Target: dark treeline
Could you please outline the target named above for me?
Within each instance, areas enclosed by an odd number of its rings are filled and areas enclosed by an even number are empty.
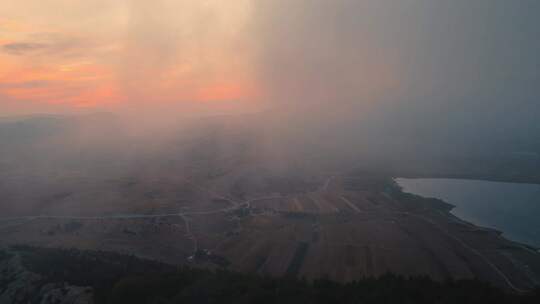
[[[274,278],[264,276],[244,274],[223,270],[215,271],[173,266],[154,261],[146,260],[131,256],[105,252],[37,248],[21,246],[11,249],[22,257],[23,264],[30,270],[43,276],[42,284],[65,282],[72,285],[93,287],[96,303],[147,303],[158,304],[181,303],[461,303],[540,303],[540,289],[524,296],[508,293],[476,280],[436,282],[426,277],[406,278],[390,274],[377,278],[368,278],[353,282],[343,284],[324,279],[312,281],[292,277]],[[11,255],[1,254],[0,258],[5,259]]]

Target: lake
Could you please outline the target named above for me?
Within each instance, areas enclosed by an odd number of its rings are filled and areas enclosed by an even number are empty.
[[[408,178],[395,178],[396,182],[402,187],[404,192],[412,193],[421,196],[438,198],[456,206],[451,212],[462,219],[480,226],[494,228],[502,232],[506,238],[540,248],[540,185],[499,182],[476,180],[425,178],[412,179]]]

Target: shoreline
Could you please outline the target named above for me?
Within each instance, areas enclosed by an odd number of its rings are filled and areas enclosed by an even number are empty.
[[[503,183],[506,184],[514,184],[536,186],[540,186],[540,184],[532,183],[512,182],[495,180],[491,180],[471,178],[447,177],[408,177],[400,176],[398,177],[392,177],[392,180],[401,193],[406,193],[426,198],[434,198],[443,202],[453,207],[447,212],[451,216],[463,222],[471,225],[485,231],[489,231],[497,233],[500,237],[540,254],[540,246],[525,243],[514,239],[509,236],[508,233],[499,228],[489,226],[475,222],[475,221],[463,218],[462,215],[456,214],[455,211],[460,207],[452,203],[451,203],[440,197],[431,197],[411,192],[407,192],[397,180],[398,179],[423,179],[427,180],[431,179],[444,180],[459,180],[472,181],[485,182],[499,184]]]
[[[458,180],[481,181],[485,182],[502,183],[508,183],[528,185],[540,185],[540,181],[533,179],[516,179],[500,177],[485,177],[481,176],[461,175],[434,175],[428,174],[424,175],[420,174],[400,174],[399,176],[397,175],[392,176],[392,179],[402,178],[407,179],[437,179]]]

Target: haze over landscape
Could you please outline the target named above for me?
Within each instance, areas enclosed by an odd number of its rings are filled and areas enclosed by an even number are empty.
[[[423,0],[233,0],[79,1],[57,0],[4,1],[0,6],[0,294],[0,303],[23,303],[54,298],[69,303],[116,303],[137,286],[131,276],[167,272],[179,265],[203,271],[225,270],[244,275],[331,280],[345,285],[366,278],[379,278],[383,291],[387,273],[407,277],[425,276],[436,282],[473,279],[510,295],[530,295],[540,284],[539,228],[537,224],[540,175],[540,39],[540,1],[474,0],[435,1]],[[199,291],[199,280],[177,296],[162,295],[164,303],[209,301],[211,292]],[[132,262],[131,257],[141,259],[132,274],[113,265]],[[94,272],[76,270],[79,265],[93,265],[91,261],[102,261]],[[32,273],[33,283],[25,283],[22,273]],[[211,275],[194,271],[190,278]]]

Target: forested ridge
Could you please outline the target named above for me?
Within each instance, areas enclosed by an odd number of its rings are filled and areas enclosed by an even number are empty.
[[[540,290],[524,295],[508,293],[476,280],[436,282],[426,277],[406,278],[390,274],[377,278],[368,278],[343,284],[324,279],[310,281],[300,278],[289,277],[279,278],[249,274],[242,274],[225,270],[207,270],[188,267],[179,267],[122,254],[96,251],[83,251],[71,249],[54,249],[19,246],[0,253],[0,260],[8,259],[15,254],[20,255],[23,265],[29,270],[42,276],[41,284],[64,282],[76,286],[90,286],[93,290],[95,303],[150,303],[155,304],[184,303],[461,303],[540,303]]]

